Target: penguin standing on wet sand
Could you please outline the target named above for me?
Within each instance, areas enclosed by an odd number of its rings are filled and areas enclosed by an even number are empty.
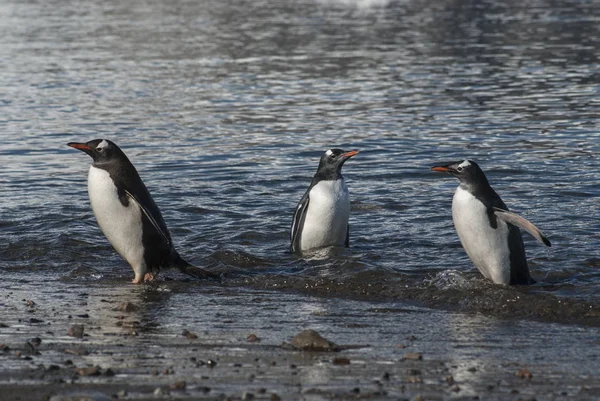
[[[135,276],[132,283],[140,283],[144,281],[152,281],[161,268],[176,267],[185,273],[200,278],[216,278],[214,274],[193,266],[180,257],[174,248],[168,229],[159,210],[135,168],[121,149],[111,141],[103,139],[97,139],[84,143],[68,143],[68,146],[81,150],[93,158],[93,163],[90,168],[88,178],[88,191],[91,204],[99,226],[116,251],[132,266]]]
[[[347,160],[359,153],[355,150],[346,152],[340,149],[330,149],[325,152],[321,158],[317,171],[309,187],[296,208],[291,228],[291,252],[298,252],[328,246],[349,246],[349,227],[348,223],[350,211],[350,203],[348,190],[341,173],[342,166]]]
[[[517,214],[510,212],[500,197],[491,187],[484,173],[476,163],[470,160],[465,160],[458,162],[432,167],[432,171],[449,173],[459,179],[460,183],[454,195],[452,205],[452,214],[455,227],[463,247],[473,263],[482,274],[497,284],[510,285],[526,285],[536,283],[531,277],[527,263],[524,246],[519,228],[526,230],[537,239],[546,245],[551,246],[550,242],[541,231],[530,222]]]

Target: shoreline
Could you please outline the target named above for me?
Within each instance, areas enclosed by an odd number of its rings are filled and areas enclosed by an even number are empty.
[[[0,340],[8,349],[0,352],[0,386],[4,400],[32,399],[73,400],[76,393],[92,400],[117,399],[306,399],[375,399],[379,400],[506,399],[590,400],[600,394],[600,385],[592,374],[600,359],[599,330],[595,328],[526,321],[499,320],[485,316],[434,310],[397,303],[378,303],[224,287],[199,287],[188,284],[166,282],[153,286],[132,286],[128,284],[91,284],[83,293],[80,285],[67,285],[60,297],[51,290],[41,292],[29,304],[20,291],[10,291],[3,301],[6,312],[0,323]],[[280,345],[308,327],[342,347],[340,352],[310,352],[291,350]],[[67,334],[73,326],[83,325],[83,337],[79,338]],[[253,333],[259,341],[247,341]]]

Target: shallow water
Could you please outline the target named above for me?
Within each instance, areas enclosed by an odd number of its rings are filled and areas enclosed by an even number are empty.
[[[59,294],[74,284],[87,288],[117,282],[126,286],[133,273],[100,233],[89,206],[86,185],[89,157],[66,146],[66,142],[105,137],[117,142],[135,164],[163,214],[182,256],[195,264],[225,274],[224,288],[301,292],[308,295],[404,303],[505,317],[600,326],[600,280],[597,220],[600,95],[600,10],[592,3],[573,1],[469,2],[345,1],[91,2],[78,4],[60,1],[9,1],[0,7],[0,156],[2,197],[0,201],[0,268],[6,288],[26,282],[31,289],[50,285]],[[475,271],[460,245],[452,224],[450,206],[456,180],[429,171],[434,163],[467,157],[478,161],[508,206],[532,221],[546,233],[554,245],[549,249],[524,236],[532,274],[539,283],[531,288],[505,288],[489,284]],[[332,146],[362,151],[343,167],[352,198],[351,248],[299,258],[287,252],[292,211],[308,185],[322,152]]]

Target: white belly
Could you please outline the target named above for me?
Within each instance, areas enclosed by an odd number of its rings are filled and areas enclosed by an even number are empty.
[[[310,201],[306,215],[300,241],[300,246],[301,250],[306,250],[319,247],[336,245],[343,246],[345,242],[347,233],[350,210],[350,204],[349,195],[347,187],[342,179],[333,181],[329,180],[320,182],[312,188],[309,195]]]
[[[88,189],[91,205],[99,226],[104,234],[115,249],[135,269],[145,269],[145,263],[143,257],[144,250],[142,242],[142,226],[141,211],[135,202],[130,201],[127,207],[123,206],[118,198],[117,189],[107,171],[91,166],[88,177]]]
[[[462,245],[472,262],[485,277],[491,279],[494,283],[508,285],[510,281],[510,255],[508,245],[508,225],[497,218],[497,229],[491,227],[485,206],[471,194],[459,186],[453,198],[452,211],[454,224]]]

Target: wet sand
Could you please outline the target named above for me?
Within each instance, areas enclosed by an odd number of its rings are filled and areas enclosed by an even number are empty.
[[[33,292],[27,283],[12,283],[0,302],[3,312],[0,321],[0,400],[215,399],[317,400],[334,399],[417,400],[468,399],[503,400],[591,400],[600,398],[600,385],[597,372],[600,360],[600,332],[597,328],[524,321],[500,320],[478,315],[460,314],[406,305],[311,297],[296,294],[174,282],[137,286],[120,281],[89,284],[56,282]],[[298,351],[287,345],[298,332],[311,328],[341,347],[337,352]]]

